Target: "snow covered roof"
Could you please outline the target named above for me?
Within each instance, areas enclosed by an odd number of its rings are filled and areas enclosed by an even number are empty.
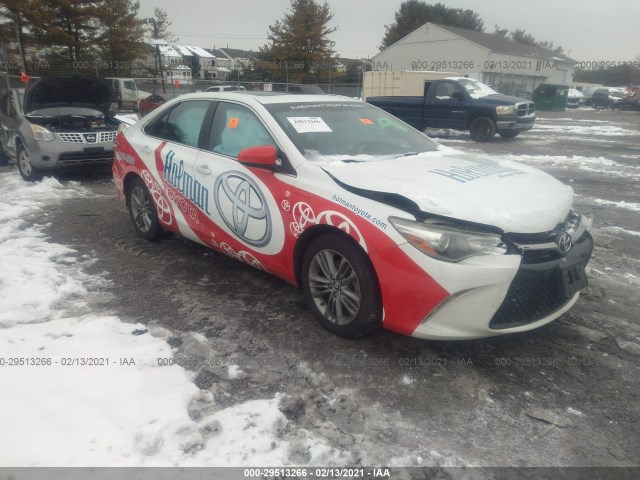
[[[195,54],[200,57],[207,58],[215,58],[215,56],[208,52],[204,49],[196,46],[187,46],[186,48],[188,49]]]
[[[183,45],[176,45],[178,44],[172,46],[183,56],[193,56],[193,54],[189,49],[189,48]]]
[[[159,46],[160,51],[163,56],[174,57],[182,57],[182,54],[180,53],[171,46]]]

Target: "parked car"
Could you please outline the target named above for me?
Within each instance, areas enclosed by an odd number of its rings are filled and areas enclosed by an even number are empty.
[[[616,108],[620,107],[624,94],[620,89],[613,87],[604,87],[595,90],[591,98],[591,103],[594,108]]]
[[[240,91],[244,92],[247,89],[243,86],[231,85],[215,85],[209,87],[204,91],[207,92],[221,92]]]
[[[592,99],[593,91],[591,90],[584,89],[579,91],[582,94],[584,102],[584,106],[591,106],[592,104]]]
[[[138,108],[138,112],[142,117],[160,106],[165,103],[165,99],[161,96],[156,94],[153,94],[139,101]]]
[[[624,96],[621,102],[620,108],[623,110],[640,110],[640,88],[638,88]]]
[[[569,108],[577,108],[584,105],[585,101],[584,96],[579,90],[575,89],[568,89],[568,93],[566,106]]]
[[[448,128],[458,130],[469,130],[472,138],[480,142],[491,140],[497,132],[504,138],[514,138],[520,133],[533,128],[535,121],[535,106],[533,102],[520,98],[501,95],[483,83],[467,78],[448,78],[425,82],[424,97],[402,96],[368,97],[366,101],[396,116],[417,129],[423,130],[429,127],[438,128]]]
[[[38,79],[25,91],[13,89],[3,92],[1,100],[0,123],[2,127],[1,146],[6,155],[16,158],[19,172],[26,181],[38,180],[46,173],[65,168],[108,166],[113,162],[113,142],[120,122],[111,116],[109,109],[111,104],[112,90],[109,81],[102,78],[85,76],[51,76]]]
[[[324,328],[349,338],[364,335],[381,326],[403,334],[432,339],[466,339],[525,331],[544,325],[570,309],[586,284],[585,268],[593,247],[589,219],[572,210],[573,190],[547,174],[532,167],[480,155],[468,156],[439,146],[422,133],[373,105],[334,95],[266,95],[260,91],[240,95],[217,93],[186,94],[167,103],[117,135],[113,174],[119,198],[127,206],[136,232],[151,241],[168,229],[300,287],[310,309]]]

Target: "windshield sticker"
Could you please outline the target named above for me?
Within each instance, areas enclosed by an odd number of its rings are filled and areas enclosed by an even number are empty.
[[[359,120],[362,124],[367,125],[374,125],[374,122],[372,120],[365,118],[360,118]]]
[[[429,172],[447,177],[459,182],[464,183],[481,178],[491,176],[497,176],[500,178],[526,173],[523,171],[508,167],[497,165],[479,164],[465,167],[457,166],[451,166],[446,169],[440,169],[430,170]]]
[[[287,117],[288,120],[292,125],[298,133],[325,132],[332,132],[331,128],[327,125],[321,117]]]
[[[239,118],[237,117],[233,117],[232,119],[231,117],[228,123],[228,128],[231,129],[235,129],[237,126],[239,122]]]

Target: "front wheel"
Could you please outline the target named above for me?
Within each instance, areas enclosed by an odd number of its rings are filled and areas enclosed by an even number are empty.
[[[520,132],[518,131],[504,131],[502,132],[498,132],[500,136],[507,139],[511,139],[514,138],[519,135]]]
[[[327,234],[314,239],[305,252],[302,263],[301,275],[303,294],[313,314],[324,328],[334,333],[347,338],[363,337],[381,326],[382,316],[382,306],[380,290],[375,272],[368,257],[353,240],[334,234]]]
[[[43,175],[42,171],[33,166],[30,161],[29,155],[27,151],[23,145],[19,145],[17,149],[17,163],[18,169],[20,173],[24,180],[31,182],[37,181],[42,179]]]
[[[159,222],[156,210],[151,194],[142,179],[136,178],[131,183],[127,191],[127,203],[132,221],[138,235],[148,240],[155,240],[161,236],[162,228]]]
[[[496,132],[496,125],[494,121],[490,118],[486,117],[480,117],[473,120],[470,125],[470,134],[472,139],[479,142],[486,142],[492,139]]]

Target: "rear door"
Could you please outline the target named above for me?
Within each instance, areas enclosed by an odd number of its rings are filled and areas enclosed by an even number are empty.
[[[182,235],[197,241],[198,219],[197,209],[205,206],[206,195],[201,185],[196,182],[194,176],[194,168],[199,151],[198,146],[202,128],[207,112],[215,104],[208,100],[187,100],[178,104],[168,112],[145,126],[142,132],[135,134],[131,139],[127,136],[145,165],[147,172],[140,173],[154,197],[161,221],[168,227],[174,230],[178,229]]]

